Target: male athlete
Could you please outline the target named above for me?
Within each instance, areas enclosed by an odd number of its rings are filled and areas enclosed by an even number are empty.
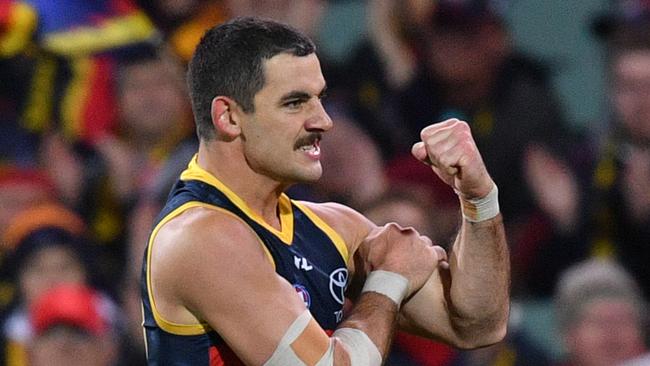
[[[143,268],[144,324],[150,365],[336,365],[379,366],[388,353],[392,332],[398,327],[466,349],[496,343],[505,336],[509,304],[509,271],[508,252],[498,207],[496,187],[486,170],[466,123],[450,120],[427,127],[412,152],[416,158],[431,165],[436,174],[459,193],[464,220],[449,255],[412,229],[392,224],[379,228],[351,208],[332,203],[320,204],[291,200],[282,192],[293,183],[316,181],[321,175],[319,140],[333,125],[321,102],[326,86],[312,41],[283,24],[251,18],[239,18],[209,30],[201,41],[189,65],[188,77],[200,148],[173,189],[150,238]]]

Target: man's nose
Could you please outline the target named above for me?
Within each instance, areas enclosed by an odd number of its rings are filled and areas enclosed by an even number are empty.
[[[329,115],[320,101],[318,101],[313,114],[307,121],[305,127],[308,130],[314,130],[327,131],[332,128],[333,124],[332,120]]]

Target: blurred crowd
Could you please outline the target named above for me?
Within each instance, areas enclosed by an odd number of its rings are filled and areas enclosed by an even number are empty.
[[[650,0],[616,0],[584,30],[603,46],[607,98],[599,129],[579,128],[569,120],[551,80],[553,66],[518,50],[503,16],[508,0],[0,0],[0,365],[143,365],[145,348],[141,327],[140,286],[141,259],[151,226],[171,186],[198,147],[184,79],[185,66],[205,29],[237,16],[255,15],[287,22],[324,45],[340,41],[320,32],[330,7],[362,9],[363,32],[343,53],[321,48],[318,53],[329,88],[325,104],[336,125],[322,141],[324,176],[315,184],[294,186],[289,193],[292,198],[346,203],[379,224],[393,221],[412,226],[442,246],[450,245],[460,219],[456,195],[425,166],[409,156],[423,126],[454,117],[468,122],[490,173],[497,184],[512,257],[512,307],[509,334],[503,342],[481,350],[464,351],[398,332],[388,365],[462,366],[479,365],[650,365],[647,299],[650,292]]]

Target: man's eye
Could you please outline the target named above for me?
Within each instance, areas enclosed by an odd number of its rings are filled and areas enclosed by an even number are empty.
[[[293,100],[285,103],[284,106],[291,108],[295,108],[299,107],[302,103],[302,101],[300,100]]]

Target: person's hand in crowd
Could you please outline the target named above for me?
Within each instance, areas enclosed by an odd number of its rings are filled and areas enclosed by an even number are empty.
[[[133,185],[135,177],[138,172],[138,167],[134,166],[133,161],[135,154],[129,146],[115,137],[111,136],[106,136],[96,144],[97,149],[106,163],[110,182],[114,193],[122,200],[126,200],[134,189]]]
[[[55,133],[44,136],[41,146],[40,157],[42,167],[47,174],[54,183],[59,196],[63,201],[72,206],[76,205],[80,199],[83,183],[83,163],[75,153],[71,145],[58,133]]]
[[[369,5],[368,28],[370,29],[369,36],[384,62],[386,69],[385,75],[390,86],[396,89],[405,86],[414,77],[417,67],[417,61],[415,57],[404,40],[400,38],[400,31],[398,28],[400,24],[397,20],[395,10],[397,6],[403,6],[404,4],[393,1],[381,0],[372,0]],[[399,15],[406,16],[413,16],[411,8],[407,7],[405,11]],[[403,22],[407,22],[411,19],[404,19]]]
[[[577,219],[579,199],[579,189],[577,179],[566,164],[554,156],[542,146],[532,145],[527,148],[524,158],[524,171],[527,183],[539,207],[554,223],[560,230],[567,231],[574,227]]]

